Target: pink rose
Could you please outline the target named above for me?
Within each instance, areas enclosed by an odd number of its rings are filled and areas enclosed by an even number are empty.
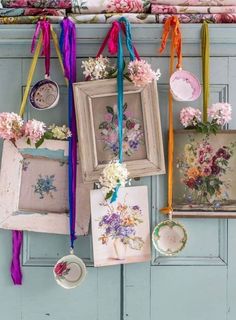
[[[104,116],[105,121],[110,122],[111,122],[113,117],[111,113],[106,113]]]
[[[109,140],[112,144],[117,142],[117,134],[114,132],[109,135]]]
[[[142,0],[107,0],[106,11],[108,12],[119,13],[138,12],[143,12],[144,10],[143,4]]]

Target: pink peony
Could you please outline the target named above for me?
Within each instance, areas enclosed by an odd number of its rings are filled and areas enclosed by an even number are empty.
[[[27,138],[34,143],[35,143],[40,140],[43,136],[46,130],[45,131],[46,125],[45,126],[44,122],[38,121],[34,119],[33,120],[29,120],[25,125],[25,134],[26,138]]]
[[[135,60],[130,62],[128,66],[128,69],[129,77],[134,84],[139,87],[141,86],[145,86],[146,84],[150,83],[154,80],[158,80],[160,76],[160,71],[155,72],[151,69],[151,65],[146,62],[145,60],[139,60]]]
[[[124,13],[133,12],[139,13],[144,11],[143,3],[142,0],[107,0],[106,10],[107,12],[118,13]]]
[[[188,108],[183,108],[180,113],[180,119],[181,123],[185,128],[190,127],[194,127],[198,124],[197,123],[201,121],[201,112],[199,109],[195,109],[191,107],[186,107]]]
[[[16,140],[22,137],[23,135],[23,121],[21,117],[15,113],[11,112],[12,113],[4,112],[2,113],[0,113],[0,136],[2,139],[11,140]]]
[[[230,104],[226,103],[216,103],[211,106],[208,111],[208,115],[211,119],[212,117],[212,121],[216,122],[218,125],[223,126],[227,124],[232,118],[232,108]]]
[[[104,116],[104,120],[108,122],[111,122],[113,118],[112,114],[110,113],[106,113]]]

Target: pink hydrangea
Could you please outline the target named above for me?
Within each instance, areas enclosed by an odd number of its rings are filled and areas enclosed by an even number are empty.
[[[35,143],[39,141],[43,136],[46,130],[45,131],[46,125],[45,126],[44,122],[38,121],[34,119],[33,120],[29,120],[25,125],[25,137],[29,139],[31,142]]]
[[[232,108],[230,104],[226,103],[216,103],[211,106],[208,111],[208,115],[212,120],[213,121],[217,123],[218,125],[223,126],[228,123],[232,118]]]
[[[180,113],[180,119],[181,123],[185,128],[189,127],[193,127],[197,125],[197,123],[201,121],[201,111],[198,109],[197,109],[190,107],[186,107],[188,108],[183,108]]]
[[[116,13],[120,13],[137,12],[135,13],[143,12],[144,9],[142,0],[107,0],[106,11],[109,12]]]
[[[129,77],[133,83],[137,86],[144,86],[149,83],[150,83],[154,80],[158,80],[159,79],[161,74],[159,68],[156,72],[152,70],[151,65],[144,60],[139,60],[135,60],[130,62],[128,66],[128,69]]]
[[[0,136],[2,139],[11,140],[16,140],[22,137],[23,133],[23,121],[21,117],[15,113],[11,112],[12,113],[4,112],[2,113],[0,113]]]

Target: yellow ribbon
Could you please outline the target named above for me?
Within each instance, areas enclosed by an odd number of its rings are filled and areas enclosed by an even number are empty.
[[[203,121],[207,123],[208,118],[208,114],[209,96],[209,81],[210,83],[209,76],[209,58],[210,54],[209,35],[209,31],[208,24],[205,20],[204,22],[201,30],[202,46],[201,44],[202,56],[202,69],[203,89]]]
[[[30,90],[30,89],[34,74],[38,59],[41,51],[42,43],[42,34],[40,34],[38,43],[37,44],[28,74],[26,87],[24,93],[20,109],[19,116],[23,117],[26,108],[27,100]],[[51,26],[51,33],[54,45],[58,58],[63,74],[64,76],[64,68],[62,59],[59,47],[57,36],[55,32]],[[68,86],[68,80],[65,78],[66,85]]]

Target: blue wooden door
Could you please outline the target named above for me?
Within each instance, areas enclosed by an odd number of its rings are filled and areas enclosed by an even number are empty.
[[[60,288],[53,279],[52,267],[58,258],[68,253],[69,237],[25,232],[22,258],[24,281],[22,287],[14,287],[11,282],[9,268],[11,257],[11,232],[0,230],[0,319],[13,320],[71,320],[75,319],[90,320],[157,320],[234,320],[236,316],[236,307],[234,302],[236,297],[236,220],[203,219],[180,219],[189,232],[189,241],[185,250],[178,256],[173,258],[161,256],[153,249],[151,262],[121,266],[93,268],[91,235],[79,238],[76,245],[76,251],[85,261],[88,267],[88,275],[86,280],[79,288],[69,291]],[[26,26],[1,26],[0,31],[0,111],[18,111],[30,63],[29,47],[34,27]],[[236,99],[236,40],[235,36],[236,26],[217,26],[211,25],[212,46],[211,73],[211,98],[213,102],[229,100],[233,106]],[[158,85],[165,145],[167,136],[168,56],[159,57],[157,51],[160,42],[161,26],[144,25],[133,27],[134,38],[141,55],[146,57],[153,67],[161,67],[162,77]],[[183,27],[184,47],[184,67],[201,78],[200,41],[200,25],[188,25]],[[53,58],[52,65],[52,77],[60,84],[61,92],[60,106],[50,111],[38,112],[28,108],[27,116],[48,122],[64,123],[67,118],[67,92],[58,62]],[[78,70],[82,58],[95,55],[107,29],[105,25],[87,25],[78,27]],[[149,194],[150,216],[153,226],[164,218],[159,214],[159,210],[166,202],[166,176],[141,179],[135,183],[148,185]],[[175,103],[175,127],[179,128],[178,115],[180,108],[187,105]],[[41,59],[34,81],[41,79],[43,72],[43,63]],[[194,104],[200,107],[202,104],[200,99]],[[236,114],[234,110],[234,119],[232,129],[236,123]],[[79,72],[78,80],[82,79],[81,72]]]

